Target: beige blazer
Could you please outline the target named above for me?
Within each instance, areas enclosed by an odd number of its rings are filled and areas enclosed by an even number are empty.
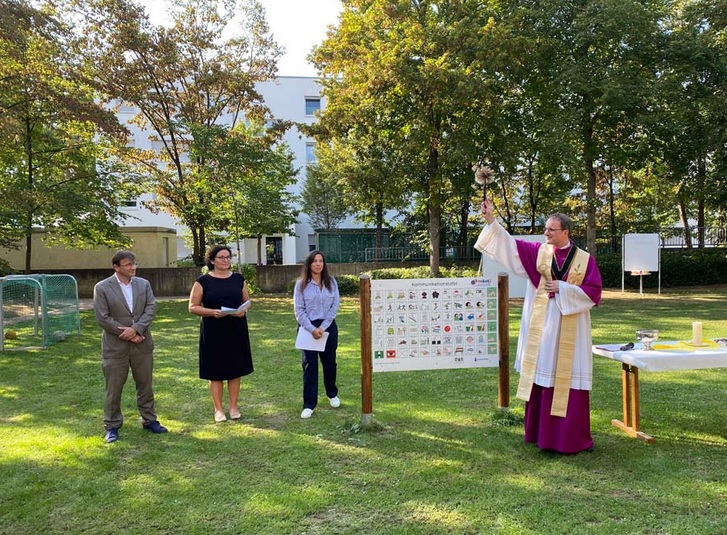
[[[153,339],[150,330],[150,325],[156,314],[156,302],[149,282],[145,279],[135,276],[131,279],[133,298],[133,310],[129,310],[128,306],[116,276],[113,275],[95,284],[93,298],[96,321],[103,328],[102,347],[103,358],[112,358],[123,355],[134,346],[138,350],[151,353],[154,347]],[[122,331],[119,327],[127,327],[132,326],[137,332],[146,338],[139,345],[118,338]]]

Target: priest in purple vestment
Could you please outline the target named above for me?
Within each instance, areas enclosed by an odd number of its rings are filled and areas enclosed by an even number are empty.
[[[536,443],[539,448],[569,454],[592,449],[593,443],[590,428],[590,391],[592,387],[592,349],[590,309],[599,304],[602,289],[601,276],[594,258],[576,246],[570,239],[572,222],[565,214],[556,213],[546,220],[545,243],[534,243],[514,239],[495,219],[492,202],[486,199],[482,204],[482,213],[487,223],[475,244],[477,250],[506,266],[510,272],[527,279],[515,368],[520,375],[517,397],[525,401],[525,442]]]

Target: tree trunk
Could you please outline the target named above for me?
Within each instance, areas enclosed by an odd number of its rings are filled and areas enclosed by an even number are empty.
[[[204,258],[204,253],[200,251],[200,243],[199,232],[196,226],[188,225],[192,239],[193,248],[192,255],[192,259],[195,265],[196,266],[200,267],[205,265]]]
[[[705,212],[704,189],[706,174],[706,162],[704,157],[700,156],[698,160],[697,185],[696,189],[697,195],[697,226],[698,248],[702,250],[705,246]]]
[[[375,204],[375,221],[376,225],[375,234],[375,245],[374,249],[375,251],[373,261],[379,261],[381,253],[383,250],[383,235],[384,215],[383,202],[380,195],[379,201]]]
[[[32,142],[32,126],[30,122],[26,120],[25,123],[26,134],[25,132],[26,142],[27,171],[28,187],[28,191],[32,194],[34,187],[34,152]],[[31,269],[32,249],[33,219],[32,209],[26,214],[25,231],[26,240],[25,263],[25,273],[29,274]]]
[[[460,219],[459,228],[460,226],[457,259],[461,261],[466,257],[466,249],[468,245],[468,223],[471,206],[468,199],[464,199],[461,204],[460,209]]]
[[[587,116],[587,121],[584,132],[584,138],[583,159],[587,178],[586,199],[586,234],[587,252],[595,258],[596,255],[596,174],[594,166],[593,147],[593,128],[590,120]]]
[[[199,246],[201,261],[201,265],[205,264],[206,251],[207,247],[206,240],[206,231],[204,226],[199,226],[198,229],[199,242]]]
[[[613,253],[618,252],[617,228],[615,214],[615,193],[614,186],[615,180],[613,170],[614,169],[610,168],[608,177],[609,195],[609,211],[610,227],[612,250]]]
[[[440,256],[439,252],[440,248],[441,209],[441,206],[432,200],[431,199],[428,206],[429,220],[430,254],[430,273],[431,277],[439,277],[440,273]]]
[[[512,224],[513,220],[511,212],[507,195],[507,189],[505,184],[505,180],[500,181],[501,187],[501,202],[503,209],[498,213],[502,214],[504,213],[503,221],[508,232],[508,233],[512,234],[514,233]]]
[[[683,227],[684,239],[687,249],[692,249],[692,243],[690,227],[689,226],[688,215],[685,202],[679,195],[678,198],[678,205],[679,217]]]
[[[430,243],[430,276],[439,278],[440,272],[441,201],[441,187],[438,166],[438,151],[431,143],[430,147],[427,165],[427,171],[429,186],[429,197],[428,204],[429,226],[428,230]]]
[[[30,232],[29,234],[26,234],[26,238],[25,265],[25,273],[28,274],[31,272],[32,245],[32,226],[29,226]]]
[[[536,219],[537,215],[536,213],[537,205],[536,198],[536,193],[534,185],[534,162],[533,158],[529,158],[527,175],[528,177],[529,203],[530,215],[529,213],[530,223],[529,235],[536,235]]]

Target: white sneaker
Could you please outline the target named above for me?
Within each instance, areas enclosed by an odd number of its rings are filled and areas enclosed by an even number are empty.
[[[312,417],[311,416],[313,415],[313,410],[314,409],[306,408],[301,412],[301,416],[299,416],[303,419],[307,419]]]
[[[340,407],[341,401],[340,403],[340,399],[336,396],[337,397],[329,398],[330,406],[334,408],[336,408]]]

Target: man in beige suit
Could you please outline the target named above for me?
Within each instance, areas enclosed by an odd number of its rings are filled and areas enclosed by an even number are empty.
[[[106,431],[105,440],[109,444],[118,440],[118,432],[123,423],[121,408],[122,391],[130,368],[136,385],[137,406],[142,419],[143,428],[154,433],[164,433],[168,430],[158,422],[154,407],[154,398],[152,386],[153,354],[154,344],[149,327],[156,314],[156,302],[149,282],[145,279],[136,277],[136,256],[131,251],[120,251],[113,256],[112,263],[115,273],[95,285],[93,298],[96,321],[103,328],[102,345],[102,367],[105,377],[104,426]]]

